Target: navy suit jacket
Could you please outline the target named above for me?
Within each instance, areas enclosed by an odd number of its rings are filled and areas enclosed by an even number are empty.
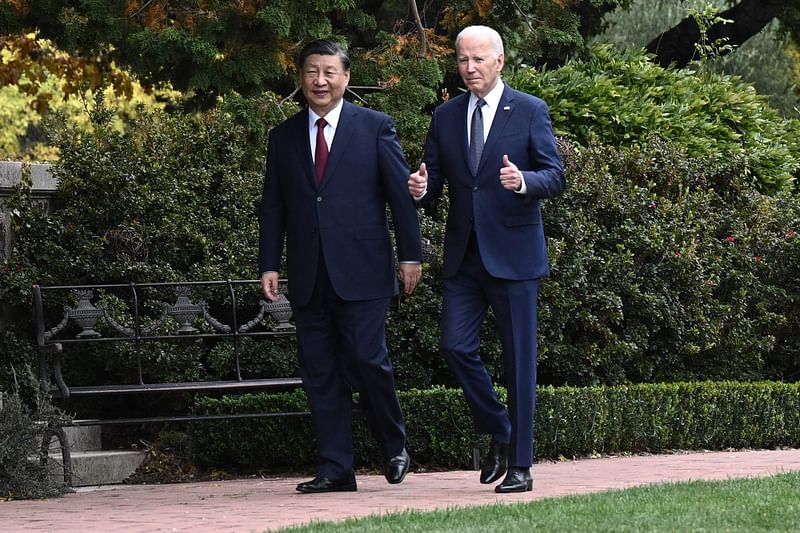
[[[548,274],[547,254],[539,199],[557,196],[565,187],[563,168],[558,154],[547,105],[540,99],[505,86],[485,144],[477,175],[470,170],[467,134],[467,108],[470,96],[467,92],[435,108],[426,143],[424,160],[428,174],[428,192],[420,202],[427,203],[441,195],[446,181],[450,203],[445,236],[443,276],[450,277],[456,274],[463,259],[474,227],[482,261],[489,274],[496,278],[512,280],[538,279]],[[504,153],[522,171],[527,189],[524,195],[504,189],[499,178]]]
[[[419,223],[415,205],[407,190],[408,170],[392,119],[387,115],[345,101],[331,148],[322,184],[317,186],[309,138],[308,109],[300,111],[273,129],[269,136],[266,174],[259,218],[260,226],[259,260],[260,272],[281,270],[281,256],[285,238],[289,294],[293,305],[301,306],[310,301],[322,255],[333,287],[339,298],[350,301],[387,298],[397,293],[398,288],[395,260],[390,235],[386,206],[390,207],[397,246],[397,258],[401,261],[422,261]]]

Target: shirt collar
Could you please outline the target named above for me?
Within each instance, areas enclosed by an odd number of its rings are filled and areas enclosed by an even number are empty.
[[[497,109],[505,87],[502,80],[498,80],[498,82],[494,88],[483,98],[486,104],[493,109]],[[477,102],[478,98],[474,93],[470,93],[469,104],[469,110],[474,109]]]
[[[327,113],[324,117],[328,125],[330,125],[335,130],[338,124],[343,106],[344,101],[343,97],[336,106]],[[309,130],[315,127],[317,121],[320,117],[310,107],[308,108],[309,114]]]

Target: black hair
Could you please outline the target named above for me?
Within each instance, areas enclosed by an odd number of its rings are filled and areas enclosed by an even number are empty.
[[[304,46],[299,55],[297,62],[298,70],[302,71],[306,60],[308,56],[316,54],[323,55],[334,55],[339,57],[344,70],[347,71],[350,69],[350,59],[347,50],[337,42],[329,39],[319,39],[308,43]]]

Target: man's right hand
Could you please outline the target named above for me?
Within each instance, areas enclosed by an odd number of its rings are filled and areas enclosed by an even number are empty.
[[[280,295],[279,292],[279,276],[277,272],[268,271],[263,273],[261,277],[261,288],[263,293],[266,298],[273,302],[278,301]]]
[[[411,174],[408,181],[408,189],[411,196],[416,199],[420,198],[426,193],[428,177],[425,163],[423,162],[420,166],[418,171]]]

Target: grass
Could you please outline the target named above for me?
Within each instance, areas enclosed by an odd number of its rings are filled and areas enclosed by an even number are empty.
[[[619,491],[546,499],[525,503],[442,510],[433,512],[408,512],[335,522],[317,522],[306,526],[281,529],[282,532],[309,533],[378,532],[453,532],[466,533],[547,531],[596,532],[721,532],[800,531],[800,473],[795,472],[760,478],[717,481],[699,481],[645,486]]]

